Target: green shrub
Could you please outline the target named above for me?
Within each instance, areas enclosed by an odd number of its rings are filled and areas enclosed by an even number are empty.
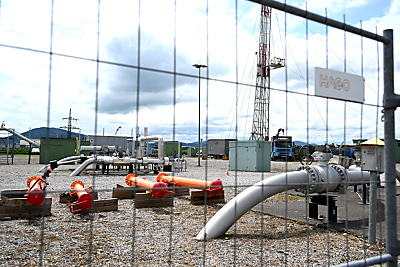
[[[29,154],[29,147],[17,147],[19,148],[14,148],[14,154],[18,154],[27,155]],[[0,147],[0,153],[7,153],[7,148],[2,147],[1,149]],[[10,147],[9,150],[9,154],[13,153],[12,152],[12,147]]]

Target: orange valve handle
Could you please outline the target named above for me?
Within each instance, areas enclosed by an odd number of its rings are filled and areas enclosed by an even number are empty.
[[[69,205],[70,211],[71,213],[75,213],[86,209],[90,209],[92,207],[93,199],[91,193],[87,193],[86,190],[92,188],[91,186],[88,188],[84,188],[84,183],[78,180],[74,181],[71,185],[71,189],[70,196],[75,193],[78,197],[78,200],[74,203]],[[78,205],[82,208],[73,211],[71,207],[76,206]]]
[[[153,197],[161,198],[165,196],[168,193],[174,193],[173,191],[167,190],[167,185],[163,182],[154,182],[146,180],[147,179],[137,177],[135,174],[129,174],[126,178],[125,180],[127,185],[131,187],[137,187],[146,188],[151,192]]]
[[[169,184],[173,184],[177,186],[181,186],[192,187],[199,189],[205,189],[213,195],[207,196],[209,197],[217,195],[222,193],[223,191],[223,187],[222,183],[219,179],[214,181],[210,181],[200,180],[188,178],[177,177],[173,176],[169,176],[165,173],[160,173],[157,177],[157,181],[159,182],[163,182]]]
[[[41,206],[42,203],[44,199],[44,195],[43,190],[47,187],[48,183],[41,177],[37,176],[33,176],[28,179],[27,184],[29,189],[28,190],[27,194],[24,195],[27,199],[30,204],[33,205]],[[42,189],[42,182],[44,183],[44,187]]]

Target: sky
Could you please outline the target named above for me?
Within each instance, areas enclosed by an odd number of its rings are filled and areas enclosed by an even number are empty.
[[[104,0],[68,1],[54,0],[53,9],[50,1],[3,1],[0,8],[0,121],[19,132],[39,127],[64,127],[69,123],[65,119],[72,109],[72,117],[78,119],[73,126],[81,129],[82,134],[114,135],[119,127],[118,135],[135,136],[137,124],[140,136],[146,126],[150,135],[162,135],[165,140],[178,140],[182,142],[195,142],[198,138],[200,104],[201,139],[228,138],[249,139],[252,129],[260,17],[260,5],[247,1],[236,1],[214,0],[185,1],[181,0],[145,1]],[[271,71],[270,113],[270,137],[281,127],[296,140],[314,143],[350,143],[353,138],[383,137],[382,107],[383,87],[383,46],[374,41],[330,28],[327,37],[325,26],[272,9],[271,18],[271,57],[286,58],[286,67]],[[361,0],[297,1],[287,0],[287,4],[313,12],[382,35],[384,29],[394,29],[395,59],[395,82],[400,73],[400,49],[395,48],[400,41],[400,1]],[[365,104],[314,97],[314,70],[316,66],[363,76],[365,80]],[[199,72],[192,64],[203,64],[208,66]],[[400,138],[400,130],[396,129],[396,138]],[[0,136],[7,136],[3,130]],[[138,111],[136,103],[139,96]]]

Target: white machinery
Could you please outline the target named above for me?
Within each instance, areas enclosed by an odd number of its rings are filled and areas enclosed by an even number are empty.
[[[131,172],[133,172],[133,167],[140,169],[140,166],[146,168],[151,165],[153,170],[156,171],[162,170],[166,171],[172,168],[182,170],[183,168],[182,162],[185,162],[185,170],[187,167],[187,163],[185,159],[174,159],[172,160],[168,157],[164,157],[164,142],[162,136],[156,135],[158,136],[149,136],[139,137],[139,146],[136,151],[136,157],[124,157],[96,155],[98,154],[95,152],[104,151],[104,146],[82,146],[81,151],[93,151],[95,155],[87,156],[76,156],[68,157],[58,161],[53,161],[54,166],[57,166],[80,161],[81,165],[72,172],[70,176],[76,176],[78,175],[89,166],[93,164],[97,165],[108,166],[110,165],[115,166],[129,166]],[[147,142],[154,141],[158,142],[158,157],[156,158],[146,157],[145,148]],[[107,152],[112,152],[115,147],[111,146],[106,147]],[[40,171],[50,166],[50,164],[43,167]],[[131,151],[135,151],[135,147],[133,146]]]

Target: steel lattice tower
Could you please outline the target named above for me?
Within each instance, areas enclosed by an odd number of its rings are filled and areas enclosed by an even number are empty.
[[[78,128],[72,125],[72,122],[75,121],[75,122],[79,120],[75,118],[72,118],[71,113],[71,108],[69,112],[69,117],[63,118],[63,120],[68,120],[68,126],[64,126],[59,128],[62,129],[67,129],[68,133],[67,131],[67,139],[71,139],[71,133],[73,129],[78,129],[78,130],[81,128]]]
[[[257,60],[257,69],[256,86],[253,119],[252,130],[250,140],[265,140],[269,135],[269,118],[270,96],[270,70],[272,69],[279,68],[284,66],[284,59],[274,58],[271,63],[270,54],[271,26],[271,8],[262,5],[261,12],[260,30],[259,41],[259,50]]]

